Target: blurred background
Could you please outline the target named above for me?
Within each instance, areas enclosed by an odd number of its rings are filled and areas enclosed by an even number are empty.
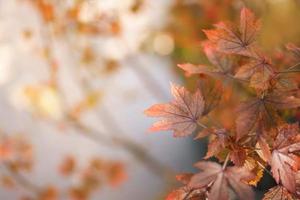
[[[148,134],[147,129],[153,121],[143,115],[143,111],[152,104],[170,100],[169,83],[174,82],[193,88],[197,76],[186,79],[181,71],[177,69],[176,64],[188,62],[197,64],[207,62],[200,45],[205,39],[201,29],[211,28],[213,24],[221,20],[229,20],[238,21],[240,9],[245,6],[251,8],[262,20],[263,26],[259,41],[266,52],[279,52],[289,41],[300,45],[300,1],[295,0],[59,0],[0,0],[0,154],[1,168],[0,179],[0,199],[47,200],[65,199],[82,200],[117,200],[121,199],[146,200],[164,199],[165,195],[175,186],[174,174],[194,170],[191,166],[205,154],[204,145],[190,138],[174,139],[171,133],[160,133]],[[259,190],[264,191],[270,187],[259,186]]]

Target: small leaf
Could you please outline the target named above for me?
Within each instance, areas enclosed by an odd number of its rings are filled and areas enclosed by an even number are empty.
[[[228,167],[223,169],[221,165],[217,164],[218,163],[201,161],[194,165],[202,171],[193,176],[189,184],[189,187],[194,188],[201,188],[206,186],[210,186],[211,188],[208,194],[208,199],[213,200],[229,200],[229,193],[228,191],[230,187],[241,200],[249,200],[254,199],[254,195],[252,190],[250,186],[246,185],[245,182],[253,178],[253,174],[245,169],[236,167]]]
[[[268,192],[264,194],[263,200],[297,200],[297,198],[292,195],[287,189],[281,186],[276,186],[272,188],[268,191]]]

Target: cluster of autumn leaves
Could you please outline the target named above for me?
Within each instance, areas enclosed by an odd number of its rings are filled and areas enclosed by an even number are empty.
[[[146,115],[162,119],[152,125],[150,131],[173,130],[175,138],[191,135],[194,131],[199,131],[195,139],[209,138],[208,150],[204,160],[215,156],[222,165],[211,161],[200,161],[194,165],[201,171],[195,174],[186,173],[177,176],[178,180],[182,182],[184,186],[170,193],[166,199],[171,200],[205,199],[214,200],[224,200],[237,198],[248,200],[255,199],[251,186],[256,186],[263,176],[264,172],[271,173],[278,185],[270,189],[264,196],[263,200],[280,199],[299,199],[300,192],[299,187],[300,162],[299,158],[300,142],[299,123],[289,123],[285,116],[286,112],[293,113],[300,106],[299,81],[297,74],[300,61],[300,48],[293,44],[287,44],[287,51],[268,56],[258,47],[257,40],[261,23],[249,9],[245,8],[241,10],[239,27],[229,22],[222,22],[215,24],[215,29],[204,31],[209,41],[203,42],[203,49],[212,66],[204,65],[182,64],[178,66],[185,71],[187,75],[198,75],[201,88],[197,87],[196,91],[192,93],[183,87],[172,84],[171,89],[174,100],[169,103],[154,105],[145,111]],[[231,111],[236,123],[231,126],[224,126],[215,118],[209,117],[216,111],[222,112],[222,105],[232,97],[238,99],[240,103]],[[207,83],[206,79],[212,79],[215,83],[214,88],[202,83]],[[244,96],[235,94],[241,92]],[[237,89],[232,85],[239,85]]]

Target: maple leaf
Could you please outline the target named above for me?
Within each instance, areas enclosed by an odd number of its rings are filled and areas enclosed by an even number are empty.
[[[217,45],[218,50],[225,53],[234,54],[238,54],[248,56],[252,56],[251,48],[255,41],[257,35],[260,28],[260,21],[256,19],[253,13],[249,9],[245,8],[241,10],[240,19],[240,25],[238,28],[230,23],[226,23],[222,22],[215,24],[216,30],[204,30],[204,32],[210,41]]]
[[[233,60],[231,56],[227,55],[216,50],[216,49],[215,45],[214,45],[209,42],[205,42],[203,45],[204,47],[204,51],[208,59],[213,66],[205,65],[195,65],[188,63],[184,64],[180,64],[177,66],[185,71],[187,76],[193,75],[196,74],[205,74],[214,77],[220,78],[224,78],[230,74],[232,70],[233,66]]]
[[[237,166],[243,166],[247,157],[247,153],[246,149],[242,146],[235,145],[235,147],[234,145],[230,152],[230,158],[233,163]]]
[[[249,133],[255,126],[260,120],[264,123],[263,127],[268,127],[276,124],[278,116],[277,115],[276,110],[285,109],[295,108],[300,107],[300,99],[286,93],[277,93],[273,92],[267,94],[262,97],[258,97],[248,101],[242,103],[238,106],[237,111],[239,114],[236,120],[237,140],[241,139],[243,137]]]
[[[186,136],[192,133],[197,127],[197,123],[203,113],[205,104],[200,90],[198,88],[194,94],[192,94],[183,87],[172,84],[171,87],[171,92],[175,99],[171,102],[166,104],[158,104],[154,105],[145,111],[145,114],[152,117],[158,117],[162,118],[162,120],[153,124],[149,131],[172,130],[174,131],[174,136],[177,137]]]
[[[166,200],[205,200],[207,199],[205,193],[205,191],[201,190],[187,190],[184,188],[180,188],[175,190],[174,189],[171,193],[170,192],[166,198]]]
[[[264,194],[263,200],[297,200],[297,199],[293,194],[289,193],[289,191],[285,188],[281,186],[276,186],[272,188],[268,191],[268,192]]]
[[[203,114],[204,115],[206,115],[217,106],[220,102],[224,93],[225,88],[224,90],[223,84],[219,81],[217,81],[207,78],[201,78],[198,83],[198,87],[202,93],[203,98],[205,103]]]
[[[228,167],[223,170],[222,166],[216,163],[207,161],[200,161],[194,165],[202,171],[194,175],[191,179],[189,186],[193,188],[199,188],[210,187],[208,195],[208,199],[213,200],[229,200],[229,195],[228,191],[229,187],[232,188],[235,193],[240,199],[249,200],[254,199],[254,195],[250,187],[244,182],[253,178],[253,174],[243,168],[233,167]]]
[[[177,181],[179,181],[184,184],[185,186],[179,188],[175,190],[174,190],[167,195],[166,200],[184,200],[182,199],[189,200],[204,200],[206,199],[205,190],[201,189],[197,190],[194,190],[186,185],[187,185],[191,178],[194,174],[190,173],[185,173],[177,175],[176,176]]]
[[[276,121],[273,116],[274,110],[273,108],[265,104],[264,103],[264,102],[259,99],[255,99],[248,101],[240,104],[237,109],[237,113],[239,113],[239,114],[236,120],[236,139],[239,140],[248,134],[256,125],[259,121],[260,119],[264,119],[263,122],[264,124],[268,125],[271,123],[275,123]]]
[[[272,66],[270,59],[264,56],[258,55],[257,55],[248,63],[240,67],[234,77],[240,79],[249,79],[250,77],[250,87],[252,87],[256,89],[265,90],[269,88],[270,86],[270,82],[271,78],[275,75],[275,72]]]
[[[271,161],[270,159],[271,170],[274,178],[278,184],[280,183],[291,192],[295,194],[296,188],[295,171],[299,169],[300,165],[300,158],[294,153],[300,150],[300,138],[298,124],[284,124],[278,128],[278,134],[274,143],[272,150]]]
[[[238,166],[242,166],[247,156],[247,152],[245,148],[237,143],[237,142],[234,138],[230,136],[230,134],[227,130],[223,128],[219,129],[214,128],[210,128],[208,129],[204,129],[198,133],[195,139],[200,139],[207,136],[211,136],[210,140],[208,144],[207,152],[204,158],[205,159],[207,159],[214,156],[218,157],[220,153],[226,152],[230,151],[230,158],[233,163]]]
[[[213,156],[215,156],[219,153],[225,148],[227,144],[229,139],[227,131],[224,129],[217,129],[211,128],[213,129],[206,129],[200,132],[195,139],[199,139],[208,135],[209,134],[215,137],[212,138],[214,139],[211,139],[208,145],[208,149],[205,157],[203,158],[207,159]]]

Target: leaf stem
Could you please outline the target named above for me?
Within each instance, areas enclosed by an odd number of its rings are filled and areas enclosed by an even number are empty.
[[[198,126],[204,129],[205,129],[209,128],[207,126],[203,124],[198,121],[196,122]]]
[[[188,200],[189,197],[195,189],[190,189],[192,190],[188,190],[190,191],[184,196],[183,200]]]
[[[292,66],[287,69],[289,71],[299,66],[300,66],[300,62],[296,63],[296,64]]]
[[[249,80],[237,78],[231,74],[226,74],[226,76],[234,80],[242,82],[249,82]]]
[[[300,66],[300,62],[299,62],[294,65],[285,70],[277,72],[280,73],[295,73],[300,72],[300,69],[294,69],[299,66]]]
[[[222,167],[223,171],[225,169],[228,163],[230,155],[230,153],[228,153]]]
[[[282,71],[277,72],[279,73],[295,73],[300,72],[300,70],[286,70]]]
[[[258,161],[257,160],[258,165],[264,169],[269,175],[273,177],[272,173],[267,169],[264,167],[266,166],[264,166]]]

